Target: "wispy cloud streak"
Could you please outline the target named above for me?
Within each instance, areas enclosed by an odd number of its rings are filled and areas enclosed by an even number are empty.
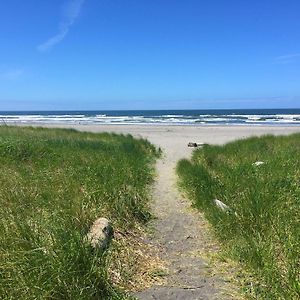
[[[300,60],[300,53],[293,53],[295,54],[291,54],[279,56],[275,58],[275,62],[279,64],[287,64],[296,62]]]
[[[72,1],[68,2],[64,5],[61,22],[59,24],[59,32],[54,36],[50,38],[45,42],[41,44],[37,47],[38,50],[43,52],[49,50],[54,46],[59,43],[65,38],[69,31],[71,27],[72,26],[79,15],[85,0],[70,0]]]

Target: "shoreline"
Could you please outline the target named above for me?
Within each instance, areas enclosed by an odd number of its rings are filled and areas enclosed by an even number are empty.
[[[285,127],[299,127],[300,129],[300,124],[284,123],[279,124],[273,123],[265,124],[267,123],[261,124],[250,123],[242,124],[215,124],[201,123],[203,124],[191,123],[184,124],[176,123],[97,123],[92,124],[84,123],[62,123],[64,122],[59,123],[43,122],[44,123],[30,122],[26,123],[18,122],[13,123],[2,121],[2,123],[0,119],[0,125],[13,126],[26,126],[45,127],[60,126],[66,127],[73,126],[99,126],[97,127],[103,126],[105,127],[110,126],[114,126],[118,127],[122,126],[127,127],[169,127],[186,127],[188,128],[193,127],[200,128],[205,127],[203,128],[210,127],[214,128],[217,127],[230,127],[228,128],[235,127],[268,127],[272,128]]]

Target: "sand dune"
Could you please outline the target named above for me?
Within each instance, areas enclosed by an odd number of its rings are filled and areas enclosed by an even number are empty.
[[[188,158],[194,149],[186,146],[190,142],[216,144],[223,144],[239,138],[244,138],[255,135],[273,134],[278,135],[290,134],[296,132],[300,132],[300,127],[232,126],[205,126],[201,127],[183,126],[154,126],[130,125],[122,126],[107,125],[103,126],[89,125],[77,125],[73,126],[54,126],[58,127],[70,127],[85,131],[100,132],[113,132],[125,134],[129,133],[136,137],[146,138],[164,151],[164,155],[157,163],[157,179],[153,189],[153,198],[152,209],[157,218],[153,222],[155,231],[151,239],[152,243],[160,249],[161,257],[168,265],[168,275],[163,286],[154,286],[146,290],[138,292],[134,295],[142,300],[153,299],[180,299],[184,300],[195,299],[238,299],[238,286],[227,278],[235,275],[235,271],[230,264],[225,265],[226,273],[222,272],[215,264],[211,264],[207,256],[218,252],[218,244],[212,237],[208,224],[200,213],[190,209],[190,202],[181,195],[176,186],[176,176],[175,169],[177,161],[182,158]]]

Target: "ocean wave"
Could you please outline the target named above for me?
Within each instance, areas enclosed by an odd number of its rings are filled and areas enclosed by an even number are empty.
[[[228,114],[200,114],[196,115],[191,113],[186,115],[182,114],[160,114],[156,115],[152,114],[138,115],[126,115],[125,113],[121,115],[97,114],[61,114],[41,114],[28,114],[24,113],[14,114],[2,114],[0,116],[0,123],[11,124],[19,123],[24,124],[107,124],[165,124],[174,125],[178,124],[185,125],[206,125],[204,124],[213,125],[224,124],[228,125],[263,124],[285,124],[283,125],[292,124],[290,125],[300,124],[300,114],[236,114],[232,113]]]

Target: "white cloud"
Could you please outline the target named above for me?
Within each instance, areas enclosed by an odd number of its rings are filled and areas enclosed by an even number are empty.
[[[55,35],[37,47],[38,50],[43,52],[49,50],[64,39],[68,33],[71,27],[72,26],[79,15],[83,4],[85,0],[71,0],[71,1],[64,4],[61,22],[59,24],[59,32]]]
[[[19,78],[24,74],[24,70],[22,69],[13,69],[9,70],[0,72],[0,79],[7,80],[15,80]]]
[[[279,64],[287,64],[299,61],[300,59],[300,53],[293,53],[295,54],[291,54],[279,56],[275,58],[275,62]]]

